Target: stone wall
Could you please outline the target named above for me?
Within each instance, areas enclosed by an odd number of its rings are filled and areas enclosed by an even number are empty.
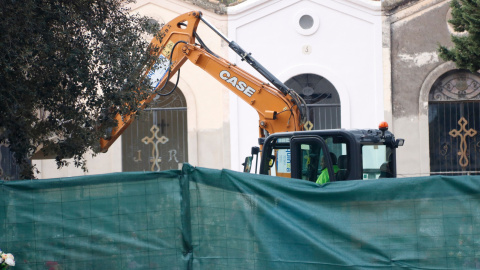
[[[428,114],[428,94],[435,80],[447,71],[456,68],[452,63],[447,63],[439,57],[437,51],[440,44],[447,46],[451,45],[447,19],[449,8],[449,0],[387,0],[382,3],[383,10],[386,17],[387,29],[383,34],[384,39],[389,39],[388,45],[390,50],[391,74],[391,97],[393,125],[393,131],[397,137],[406,139],[405,146],[399,149],[397,156],[399,176],[429,175]]]

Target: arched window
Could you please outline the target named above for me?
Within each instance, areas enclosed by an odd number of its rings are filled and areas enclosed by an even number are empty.
[[[286,86],[294,90],[306,101],[309,115],[309,120],[313,125],[313,129],[317,130],[326,129],[335,129],[341,127],[341,108],[340,99],[337,91],[333,85],[324,77],[314,74],[301,74],[291,78],[285,82]]]
[[[187,148],[187,115],[186,100],[180,89],[176,89],[171,95],[165,96],[157,96],[154,102],[150,103],[149,107],[140,113],[130,127],[126,130],[122,136],[122,161],[123,171],[156,171],[182,168],[182,164],[188,160]],[[169,82],[164,92],[168,92],[174,85]]]
[[[439,77],[433,85],[429,95],[429,133],[430,167],[431,174],[459,175],[464,174],[480,174],[480,78],[478,74],[471,73],[467,70],[452,70]]]

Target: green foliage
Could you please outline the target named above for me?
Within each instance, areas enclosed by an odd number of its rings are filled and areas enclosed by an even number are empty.
[[[451,2],[452,12],[452,19],[449,21],[456,32],[462,32],[466,31],[469,34],[461,35],[452,35],[451,39],[454,44],[453,48],[449,49],[444,46],[440,46],[439,51],[441,58],[447,61],[451,60],[451,61],[455,62],[458,68],[466,68],[473,72],[480,70],[480,1],[476,0],[454,0]]]
[[[152,60],[148,45],[150,40],[144,40],[145,34],[154,33],[159,27],[151,24],[147,18],[130,14],[124,5],[130,1],[114,0],[77,0],[73,1],[59,0],[2,0],[0,4],[0,67],[0,142],[8,144],[22,170],[22,178],[33,178],[35,169],[28,161],[37,148],[41,146],[44,154],[56,157],[58,167],[66,165],[65,157],[73,157],[75,166],[85,168],[84,154],[89,150],[98,150],[98,141],[108,128],[116,124],[112,117],[118,112],[127,113],[138,106],[138,101],[145,97],[150,82],[146,79],[142,79],[142,68]]]

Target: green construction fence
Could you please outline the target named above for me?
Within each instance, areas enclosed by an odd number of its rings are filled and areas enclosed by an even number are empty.
[[[335,182],[322,185],[299,180],[193,167],[187,164],[182,169],[162,172],[119,173],[68,178],[0,182],[0,249],[15,255],[17,269],[271,269],[480,269],[480,176],[428,177]]]

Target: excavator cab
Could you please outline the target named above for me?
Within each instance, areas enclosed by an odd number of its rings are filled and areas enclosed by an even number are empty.
[[[348,180],[361,180],[385,178],[396,178],[396,163],[395,154],[396,148],[403,145],[403,139],[395,140],[394,135],[386,130],[377,129],[359,130],[349,130],[339,129],[337,130],[326,130],[291,132],[272,134],[265,141],[263,145],[263,153],[260,168],[260,174],[273,175],[283,177],[300,179],[320,183]]]

